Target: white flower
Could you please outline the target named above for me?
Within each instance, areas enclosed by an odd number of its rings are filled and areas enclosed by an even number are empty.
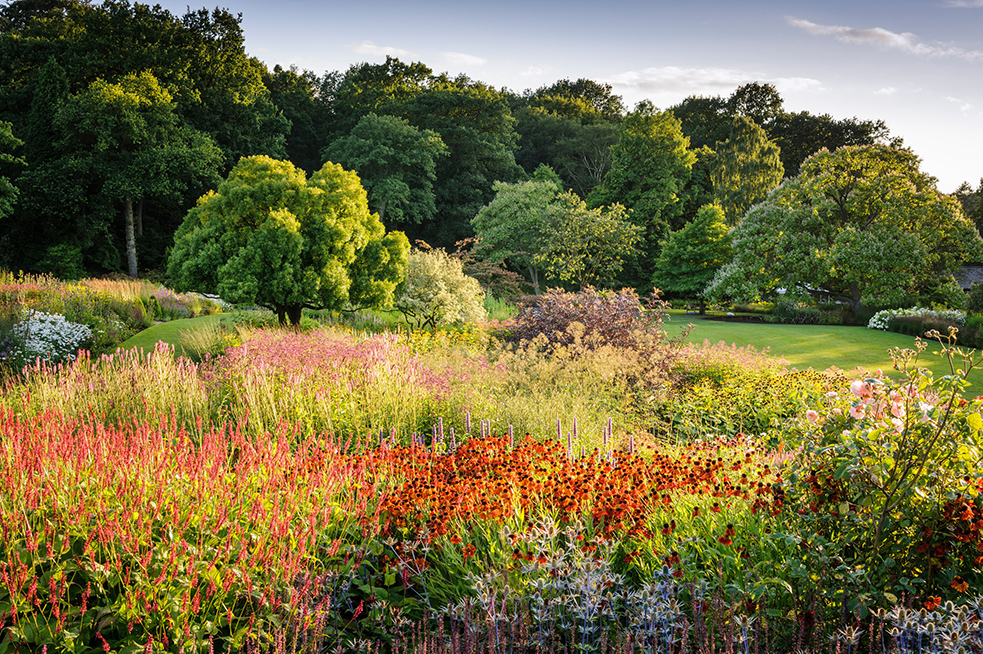
[[[92,337],[92,331],[88,326],[68,321],[62,316],[28,309],[23,315],[21,321],[12,328],[12,335],[20,344],[20,354],[29,362],[39,359],[50,362],[56,362],[74,359],[78,350]]]

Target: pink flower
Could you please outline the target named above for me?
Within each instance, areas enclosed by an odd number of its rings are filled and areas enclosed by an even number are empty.
[[[818,412],[814,410],[809,410],[806,412],[806,416],[810,423],[814,424],[818,421],[819,416]]]
[[[863,406],[859,405],[855,405],[851,407],[849,412],[851,417],[858,419],[864,417],[864,411]]]
[[[871,392],[869,385],[865,382],[861,380],[856,380],[851,384],[850,391],[856,396],[861,398],[870,396]]]

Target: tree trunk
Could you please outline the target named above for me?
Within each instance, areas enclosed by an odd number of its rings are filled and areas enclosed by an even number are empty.
[[[699,300],[699,315],[704,316],[706,315],[706,303],[705,299],[701,298]]]
[[[276,305],[275,310],[280,326],[284,327],[288,325],[293,326],[299,326],[302,315],[303,305],[295,304],[289,305]]]
[[[137,264],[134,224],[133,199],[130,195],[126,195],[124,202],[125,230],[126,250],[128,266],[128,274],[132,277],[137,277],[138,273]]]
[[[144,200],[141,198],[138,203],[137,207],[136,220],[136,232],[138,236],[143,236],[143,212]]]
[[[536,296],[541,294],[539,282],[538,277],[538,269],[534,265],[529,265],[528,268],[530,275],[531,282]]]

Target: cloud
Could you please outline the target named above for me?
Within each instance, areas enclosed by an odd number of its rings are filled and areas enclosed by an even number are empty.
[[[898,90],[894,87],[884,87],[874,92],[875,95],[894,95]]]
[[[638,71],[629,71],[609,77],[606,81],[616,87],[646,93],[670,93],[688,95],[711,95],[734,91],[737,86],[754,81],[774,83],[780,90],[791,91],[822,91],[822,85],[818,80],[807,78],[773,78],[757,73],[733,69],[715,68],[686,68],[669,66],[648,68]]]
[[[944,6],[948,7],[963,8],[983,8],[983,0],[948,0]]]
[[[438,54],[446,61],[455,65],[468,66],[478,66],[486,64],[488,60],[472,55],[455,52],[442,52]]]
[[[859,29],[843,26],[820,25],[807,20],[790,17],[786,17],[787,22],[792,26],[817,36],[830,36],[842,42],[874,46],[887,50],[899,50],[913,55],[933,57],[953,57],[972,61],[983,60],[983,52],[975,50],[969,51],[953,46],[944,47],[925,44],[913,33],[897,33],[878,27],[866,29]]]
[[[549,67],[539,66],[531,66],[533,65],[527,67],[525,71],[520,75],[527,76],[538,76],[546,74],[550,69]]]
[[[354,46],[350,46],[353,51],[359,54],[377,56],[389,56],[404,57],[411,56],[409,52],[405,50],[393,47],[377,46],[371,41],[363,41],[362,43]]]

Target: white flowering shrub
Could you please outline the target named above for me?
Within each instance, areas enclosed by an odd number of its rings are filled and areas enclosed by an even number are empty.
[[[934,310],[917,306],[909,309],[896,309],[879,311],[871,317],[867,325],[868,329],[874,329],[887,330],[889,326],[889,321],[893,318],[903,317],[907,316],[936,319],[950,322],[954,325],[964,325],[966,320],[965,312],[957,310]]]
[[[446,324],[463,323],[478,323],[487,320],[484,302],[485,293],[477,280],[464,274],[461,261],[439,249],[429,250],[412,250],[409,254],[406,272],[407,276],[402,292],[396,300],[396,307],[403,313],[407,320],[419,327],[427,326],[433,328]]]
[[[21,320],[12,328],[10,336],[14,347],[5,351],[5,359],[19,363],[29,363],[39,359],[53,363],[73,360],[81,347],[92,338],[92,331],[88,326],[69,321],[60,315],[28,310],[23,315]]]

